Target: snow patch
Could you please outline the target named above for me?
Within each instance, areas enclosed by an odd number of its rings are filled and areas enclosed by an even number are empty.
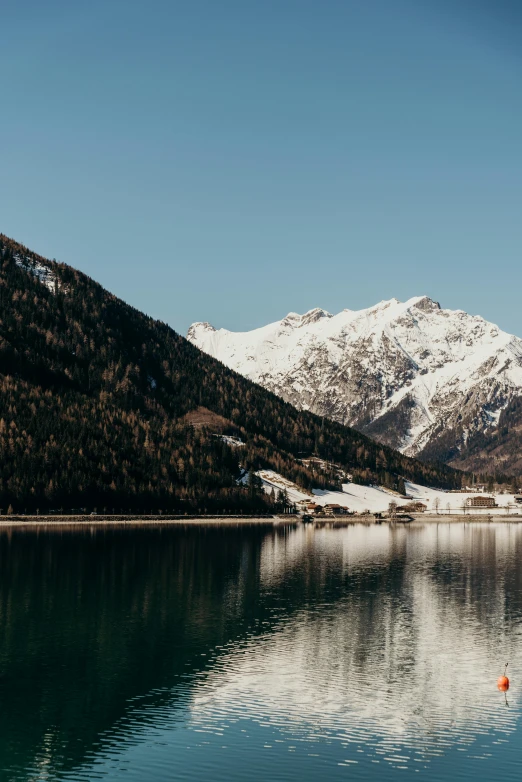
[[[232,447],[244,447],[246,444],[239,438],[234,436],[224,435],[216,435],[220,439],[228,445]]]
[[[16,265],[32,275],[40,282],[47,287],[49,291],[55,294],[61,287],[60,283],[56,275],[51,269],[32,258],[28,257],[22,257],[19,255],[15,255],[14,258]]]

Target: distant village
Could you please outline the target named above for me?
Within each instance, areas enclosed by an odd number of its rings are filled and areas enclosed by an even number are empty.
[[[296,501],[295,508],[298,513],[313,517],[328,517],[347,516],[368,515],[370,511],[360,513],[337,503],[329,503],[322,505],[308,499]],[[415,500],[401,504],[392,500],[389,505],[388,512],[372,514],[378,517],[386,518],[393,517],[398,519],[408,517],[412,514],[422,514],[428,510],[428,504]],[[477,492],[474,496],[465,496],[458,510],[471,509],[490,509],[499,507],[494,496],[491,496]],[[514,496],[514,503],[522,508],[522,494]],[[442,512],[440,505],[436,500],[431,511],[437,513]],[[465,492],[451,492],[451,494],[462,494]],[[456,508],[451,511],[455,512]]]

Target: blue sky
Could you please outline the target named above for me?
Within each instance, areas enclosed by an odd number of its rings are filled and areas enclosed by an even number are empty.
[[[522,4],[516,0],[171,0],[88,2],[3,0],[1,10],[0,230],[37,251],[80,268],[127,301],[184,333],[192,321],[204,320],[233,329],[249,329],[294,312],[321,306],[331,311],[368,306],[382,299],[428,294],[445,306],[477,313],[522,336],[522,48]]]

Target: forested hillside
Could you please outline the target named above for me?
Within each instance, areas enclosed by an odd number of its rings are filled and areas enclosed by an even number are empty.
[[[351,471],[355,480],[399,486],[403,477],[431,485],[453,487],[461,485],[461,474],[441,464],[422,463],[376,443],[353,430],[297,409],[240,376],[199,350],[165,324],[152,319],[129,306],[83,274],[64,264],[48,261],[0,234],[0,506],[5,514],[10,505],[14,511],[81,508],[212,512],[262,510],[271,504],[255,484],[247,488],[236,484],[241,467],[271,467],[305,487],[331,485],[335,479],[327,474],[315,475],[297,460],[314,453]],[[184,417],[200,406],[224,418],[224,430],[240,435],[247,445],[242,448],[231,448],[206,427],[193,428]]]

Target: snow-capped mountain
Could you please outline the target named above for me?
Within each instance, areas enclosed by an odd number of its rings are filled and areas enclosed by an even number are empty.
[[[425,296],[413,298],[402,304],[395,298],[360,311],[345,310],[334,316],[319,308],[302,315],[290,313],[282,320],[246,333],[217,330],[208,323],[194,323],[186,336],[190,341],[228,366],[279,395],[296,406],[352,426],[410,455],[425,453],[456,459],[471,436],[496,429],[502,411],[514,398],[522,396],[522,341],[481,318],[464,312],[441,309],[439,304]]]

